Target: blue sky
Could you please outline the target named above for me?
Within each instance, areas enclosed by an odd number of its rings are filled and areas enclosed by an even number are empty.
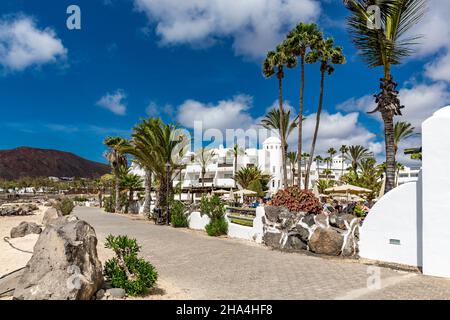
[[[383,131],[379,118],[365,114],[373,106],[371,95],[377,91],[381,70],[368,69],[357,56],[345,28],[346,11],[339,0],[252,0],[247,2],[220,0],[202,1],[174,0],[61,0],[57,1],[3,0],[0,6],[0,103],[2,136],[0,140],[0,149],[28,146],[65,150],[93,160],[104,161],[102,140],[108,135],[128,135],[140,118],[160,115],[165,121],[175,121],[191,129],[194,120],[204,120],[205,126],[222,130],[229,128],[253,128],[277,99],[277,79],[265,79],[261,73],[261,61],[265,53],[279,41],[290,27],[301,21],[316,21],[326,36],[334,36],[336,44],[344,48],[348,64],[336,67],[336,72],[326,80],[324,113],[318,152],[344,144],[364,144],[381,157],[383,150],[382,139],[376,135]],[[393,71],[407,111],[402,120],[410,121],[420,129],[420,123],[434,111],[450,103],[450,23],[447,18],[450,13],[450,5],[439,0],[430,0],[430,9],[427,17],[417,28],[417,32],[424,34],[423,44],[414,56]],[[307,66],[305,143],[309,145],[319,90],[318,65]],[[284,84],[284,94],[289,107],[298,108],[299,68],[287,72]],[[81,30],[68,30],[66,26],[66,9],[71,3],[81,7]],[[405,143],[404,147],[420,145],[420,138],[415,138]],[[295,133],[289,140],[293,147],[296,140]]]

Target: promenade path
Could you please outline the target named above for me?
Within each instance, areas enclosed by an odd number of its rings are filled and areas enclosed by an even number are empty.
[[[450,280],[426,276],[416,273],[400,271],[387,268],[376,268],[351,260],[345,260],[338,258],[325,258],[297,253],[285,253],[269,249],[263,246],[242,240],[209,237],[202,232],[154,225],[151,221],[137,220],[115,214],[108,214],[98,209],[78,207],[74,213],[80,218],[87,221],[94,227],[101,243],[108,234],[129,236],[137,239],[142,248],[141,255],[153,263],[160,274],[160,278],[171,283],[192,299],[450,299]],[[370,276],[374,271],[380,274],[381,280],[379,289],[367,285]]]

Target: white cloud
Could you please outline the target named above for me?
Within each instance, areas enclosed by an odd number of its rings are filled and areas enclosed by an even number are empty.
[[[174,111],[175,111],[172,105],[168,104],[161,106],[152,101],[153,102],[150,102],[146,109],[146,112],[148,116],[152,117],[156,117],[162,115],[160,114],[165,114],[172,117],[174,116]]]
[[[193,100],[186,100],[178,109],[177,119],[180,123],[182,125],[188,128],[194,128],[194,121],[201,121],[204,129],[212,128],[221,130],[241,128],[245,129],[255,122],[248,112],[252,105],[252,98],[246,95],[239,95],[230,100],[224,100],[220,101],[216,104],[207,104]]]
[[[177,120],[184,126],[190,128],[194,128],[194,121],[202,121],[204,130],[211,129],[217,129],[222,132],[227,129],[241,129],[245,131],[250,129],[263,130],[260,124],[263,116],[254,118],[250,115],[249,110],[252,106],[252,101],[251,97],[243,95],[239,95],[230,100],[224,100],[220,101],[216,104],[206,104],[192,100],[188,100],[179,107]],[[346,114],[340,113],[330,114],[325,112],[322,114],[319,134],[316,147],[316,154],[325,154],[326,150],[332,147],[338,149],[342,144],[351,145],[362,145],[368,148],[376,154],[378,154],[383,151],[383,147],[382,143],[376,141],[376,136],[365,128],[359,123],[359,114],[356,112]],[[309,152],[313,134],[316,114],[307,114],[303,126],[304,148],[303,152]],[[297,144],[298,130],[294,130],[289,137],[288,142],[291,150],[296,150]],[[284,108],[291,110],[291,115],[296,116],[295,108],[285,101]],[[274,108],[278,108],[278,103],[276,100],[270,107],[266,108],[266,112]],[[260,138],[264,136],[259,130],[257,137]],[[257,142],[250,139],[251,144]],[[259,143],[263,143],[260,139]]]
[[[356,111],[365,112],[371,111],[376,107],[375,102],[375,98],[371,95],[367,95],[359,98],[351,98],[341,103],[336,106],[336,109],[348,112]]]
[[[67,53],[67,49],[63,46],[62,42],[53,30],[48,28],[42,30],[38,29],[34,21],[28,17],[21,17],[14,20],[0,20],[0,64],[7,69],[15,71],[21,71],[33,65],[41,65],[47,63],[55,62],[59,59],[65,57]]]
[[[313,0],[250,0],[240,1],[218,0],[196,0],[190,1],[168,0],[135,0],[135,4],[138,10],[146,13],[150,21],[156,25],[156,33],[161,39],[162,44],[188,44],[204,46],[213,43],[220,38],[229,37],[233,39],[233,46],[236,54],[255,58],[259,58],[281,40],[287,30],[300,21],[315,21],[319,16],[321,11],[319,1]]]
[[[359,114],[356,112],[345,114],[339,112],[332,114],[323,111],[321,117],[315,154],[326,154],[326,150],[332,147],[338,150],[341,145],[361,145],[367,148],[375,154],[378,154],[383,151],[383,147],[382,143],[376,141],[376,135],[368,130],[359,123]],[[306,119],[303,123],[303,152],[309,152],[313,136],[316,119],[316,113],[306,115]],[[298,132],[296,129],[289,138],[288,141],[292,148],[296,149]]]
[[[450,11],[450,1],[440,0],[428,0],[428,9],[424,18],[411,30],[411,34],[423,36],[420,40],[415,58],[430,57],[434,59],[425,66],[425,75],[431,79],[437,81],[442,80],[450,82],[450,43],[448,39],[450,39],[450,25],[449,21]]]
[[[450,104],[450,93],[448,90],[447,85],[443,82],[436,82],[438,83],[426,84],[415,84],[410,87],[404,87],[399,92],[400,103],[406,107],[402,110],[403,116],[399,117],[395,117],[394,121],[407,121],[411,123],[420,131],[421,124],[425,119],[429,117],[437,110],[449,104]],[[349,99],[336,106],[337,109],[349,112],[352,111],[366,112],[374,110],[375,104],[374,99],[372,95],[367,95],[362,97]],[[382,121],[379,113],[378,112],[373,115],[380,121]]]
[[[429,63],[425,66],[425,75],[431,79],[438,81],[443,80],[441,81],[446,81],[450,83],[450,45],[446,52],[440,55],[433,61]],[[446,39],[450,39],[450,37]]]
[[[109,110],[115,114],[120,115],[125,115],[126,111],[126,105],[124,101],[122,101],[126,99],[126,95],[123,90],[119,89],[114,93],[112,94],[108,93],[99,100],[96,104],[99,106]]]

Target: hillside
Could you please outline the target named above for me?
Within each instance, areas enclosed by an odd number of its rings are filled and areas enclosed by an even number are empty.
[[[110,171],[110,167],[104,164],[87,160],[71,153],[56,150],[32,148],[28,147],[19,147],[19,148],[8,150],[0,150],[0,178],[11,180],[17,179],[23,177],[48,177],[50,176],[57,177],[97,178]]]

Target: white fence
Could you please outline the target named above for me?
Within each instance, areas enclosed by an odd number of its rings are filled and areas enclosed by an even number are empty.
[[[258,243],[262,243],[263,231],[263,223],[262,218],[264,215],[264,208],[259,206],[256,210],[256,216],[253,222],[253,227],[239,225],[231,222],[227,213],[225,217],[228,223],[228,236],[232,238],[237,238],[247,240],[254,241]],[[205,215],[201,216],[200,212],[192,212],[188,218],[189,228],[197,230],[204,230],[206,225],[210,222],[210,218]]]

